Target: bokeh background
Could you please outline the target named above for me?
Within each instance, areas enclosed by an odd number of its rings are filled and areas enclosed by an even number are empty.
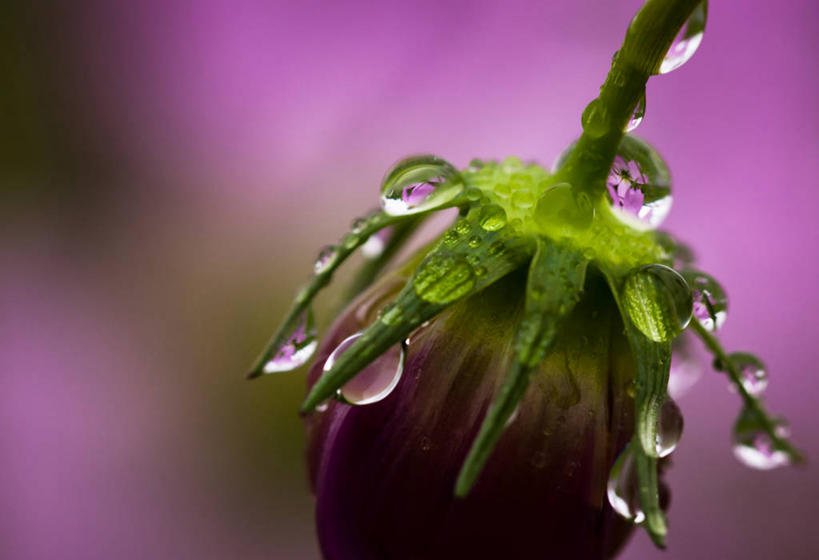
[[[472,157],[516,155],[549,163],[579,133],[579,114],[597,90],[638,2],[604,0],[407,2],[177,1],[118,2],[80,0],[49,5],[4,4],[0,28],[0,557],[9,559],[172,558],[316,559],[311,502],[302,465],[303,437],[296,412],[305,387],[303,371],[247,383],[241,376],[279,321],[320,246],[339,237],[356,214],[375,205],[380,177],[390,164],[408,153],[435,152],[463,167]],[[722,336],[729,348],[757,351],[770,366],[769,405],[790,418],[795,440],[819,461],[818,400],[817,190],[819,4],[811,0],[780,1],[712,2],[704,43],[688,65],[649,82],[647,117],[637,132],[660,148],[675,175],[675,204],[666,226],[695,245],[701,260],[729,289],[731,310]],[[731,454],[729,437],[738,404],[721,376],[708,372],[681,402],[687,423],[670,478],[674,492],[668,552],[660,553],[639,533],[623,558],[722,559],[816,558],[819,553],[819,532],[815,528],[819,482],[813,466],[763,473],[740,467]],[[322,326],[330,320],[332,293],[317,307]]]

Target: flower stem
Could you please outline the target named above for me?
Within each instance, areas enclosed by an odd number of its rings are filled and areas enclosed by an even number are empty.
[[[632,20],[621,47],[614,57],[611,68],[601,89],[599,97],[590,103],[583,115],[584,131],[571,154],[559,173],[562,179],[590,193],[601,191],[627,124],[635,108],[645,93],[645,86],[649,77],[657,72],[674,39],[690,15],[702,0],[648,0]]]

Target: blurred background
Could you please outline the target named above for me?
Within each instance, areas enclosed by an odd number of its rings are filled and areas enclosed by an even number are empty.
[[[594,97],[639,1],[274,2],[149,0],[129,3],[79,0],[49,5],[5,4],[0,22],[0,552],[8,559],[169,558],[317,559],[310,496],[302,463],[303,437],[297,409],[304,392],[304,371],[245,383],[242,376],[279,321],[320,246],[339,238],[353,217],[376,204],[380,176],[394,161],[410,153],[434,152],[463,167],[473,157],[522,156],[548,164],[578,134],[581,109]],[[647,116],[638,131],[666,156],[675,178],[675,203],[666,226],[695,246],[701,261],[729,290],[730,309],[722,337],[729,349],[757,351],[770,368],[769,406],[790,418],[795,441],[819,461],[817,280],[819,133],[817,57],[819,5],[811,0],[752,2],[712,2],[704,42],[683,68],[649,82]],[[709,371],[680,402],[687,424],[670,477],[673,494],[668,552],[660,553],[639,533],[622,558],[816,558],[819,534],[814,528],[819,482],[813,466],[764,473],[743,468],[730,453],[730,432],[739,404],[722,377]],[[332,292],[317,308],[321,326],[331,320]]]

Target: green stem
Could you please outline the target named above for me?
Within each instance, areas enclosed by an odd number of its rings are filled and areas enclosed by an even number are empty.
[[[588,192],[601,191],[627,124],[636,106],[644,94],[648,78],[657,72],[674,39],[690,15],[702,0],[648,0],[632,20],[620,49],[614,56],[611,68],[597,98],[587,108],[583,116],[584,131],[568,159],[558,174],[562,179]]]
[[[787,453],[794,463],[800,463],[804,461],[804,455],[786,439],[781,437],[777,434],[776,423],[764,408],[761,401],[748,392],[742,382],[741,374],[736,365],[726,354],[718,340],[697,321],[693,319],[688,327],[693,329],[707,348],[721,364],[723,369],[737,389],[743,401],[746,408],[756,415],[765,431],[777,448]]]

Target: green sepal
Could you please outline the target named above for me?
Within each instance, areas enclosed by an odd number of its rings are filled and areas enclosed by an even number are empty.
[[[635,437],[644,453],[650,457],[657,458],[658,454],[656,448],[658,419],[660,410],[666,399],[671,357],[671,342],[655,342],[650,340],[632,326],[628,324],[626,331],[636,368],[635,386]]]
[[[368,259],[361,266],[350,283],[346,290],[345,297],[341,299],[344,306],[351,301],[364,290],[370,286],[387,265],[406,243],[413,234],[428,216],[428,214],[419,214],[409,216],[401,222],[394,225],[392,234],[386,243],[381,253],[376,257]]]
[[[667,533],[667,526],[665,516],[659,504],[659,491],[657,459],[643,453],[641,446],[636,445],[632,448],[638,480],[638,487],[640,502],[645,518],[642,524],[647,531],[653,543],[660,548],[665,548],[665,537]]]
[[[382,212],[377,212],[366,219],[365,223],[355,230],[347,234],[338,245],[333,259],[321,270],[312,275],[308,283],[299,289],[290,310],[282,324],[254,363],[247,375],[248,380],[262,375],[264,366],[275,354],[280,346],[285,342],[292,331],[297,328],[302,315],[316,295],[331,281],[333,273],[351,254],[368,240],[371,235],[386,227],[399,223],[408,218],[400,216],[390,216]]]
[[[618,278],[624,277],[611,270],[603,270],[621,313],[626,334],[635,364],[636,373],[635,380],[635,438],[643,452],[650,457],[657,458],[658,454],[656,450],[657,424],[660,409],[666,398],[671,358],[671,341],[659,342],[651,340],[638,329],[629,315],[629,307],[625,305],[621,296],[624,280]]]
[[[378,318],[334,363],[332,369],[324,373],[312,388],[302,406],[301,413],[309,413],[320,403],[331,396],[362,369],[390,347],[405,339],[411,332],[455,302],[485,288],[524,264],[531,256],[533,249],[529,240],[515,235],[507,228],[496,231],[483,231],[478,222],[478,210],[472,210],[449,229],[422,261],[395,301],[386,307]]]
[[[576,250],[556,244],[547,239],[538,238],[536,253],[529,268],[524,316],[516,336],[515,347],[516,359],[488,410],[479,432],[462,467],[455,486],[455,494],[459,497],[466,496],[478,477],[507,424],[526,391],[533,371],[549,352],[562,319],[571,312],[579,299],[584,285],[588,261]]]

